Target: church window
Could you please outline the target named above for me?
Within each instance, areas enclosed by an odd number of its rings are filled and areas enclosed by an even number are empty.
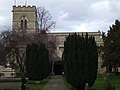
[[[23,26],[23,20],[21,20],[21,27],[22,31],[23,29],[24,24]]]
[[[21,20],[21,30],[24,32],[26,32],[27,28],[27,20],[25,16],[23,16]]]
[[[25,23],[24,26],[25,24],[25,29],[27,29],[27,20],[25,18]]]

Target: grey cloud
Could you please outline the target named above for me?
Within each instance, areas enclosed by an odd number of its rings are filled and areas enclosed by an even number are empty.
[[[113,23],[115,19],[120,19],[120,1],[118,0],[37,0],[39,1],[31,0],[27,0],[27,4],[30,5],[43,6],[48,10],[49,10],[52,16],[54,21],[56,21],[56,30],[61,31],[97,31],[99,30],[104,31],[102,30],[106,31],[108,30],[110,25]],[[5,25],[11,25],[12,19],[12,14],[11,9],[12,11],[12,5],[14,4],[14,0],[0,0],[0,7],[1,5],[0,12],[0,28],[1,28]],[[25,4],[25,0],[17,0],[17,5],[23,5]],[[82,29],[84,30],[79,30]]]

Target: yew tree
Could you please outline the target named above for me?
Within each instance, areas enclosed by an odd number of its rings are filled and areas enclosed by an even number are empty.
[[[103,58],[103,66],[106,66],[107,68],[107,72],[111,72],[113,67],[116,73],[117,71],[118,73],[118,69],[117,69],[120,65],[120,21],[118,20],[117,20],[114,22],[116,23],[111,26],[110,27],[107,33],[108,34],[103,33],[103,39],[104,43],[103,50],[104,53]]]
[[[41,80],[45,78],[50,73],[51,69],[51,65],[49,59],[49,52],[45,46],[44,44],[40,43],[39,44],[35,43],[30,43],[32,44],[28,44],[26,50],[26,59],[25,61],[26,65],[27,77],[31,80]]]
[[[75,88],[77,89],[75,90],[82,90],[86,89],[84,88],[86,83],[88,83],[89,87],[93,86],[93,85],[95,81],[97,76],[98,56],[97,46],[95,41],[94,37],[90,36],[88,36],[87,32],[85,36],[80,36],[75,33],[76,34],[71,34],[67,37],[65,42],[64,43],[63,61],[65,74],[67,81]]]

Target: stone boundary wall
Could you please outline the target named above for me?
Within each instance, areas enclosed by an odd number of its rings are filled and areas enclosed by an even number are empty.
[[[21,78],[0,78],[0,90],[21,90]]]

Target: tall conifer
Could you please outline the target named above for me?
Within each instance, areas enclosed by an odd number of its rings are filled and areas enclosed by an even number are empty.
[[[83,33],[82,36],[80,36],[75,33],[70,35],[66,38],[66,40],[64,44],[64,49],[63,58],[65,73],[65,77],[66,75],[67,80],[72,86],[76,88],[76,90],[84,90],[85,83],[88,83],[90,87],[91,86],[93,85],[96,78],[97,72],[98,56],[97,51],[97,47],[95,41],[93,37],[89,37],[87,32],[84,38]]]
[[[29,44],[26,49],[26,62],[25,60],[27,74],[28,78],[32,80],[41,80],[45,78],[50,72],[50,66],[49,57],[49,53],[44,44],[40,44],[42,43],[38,44],[32,43],[33,44]]]

